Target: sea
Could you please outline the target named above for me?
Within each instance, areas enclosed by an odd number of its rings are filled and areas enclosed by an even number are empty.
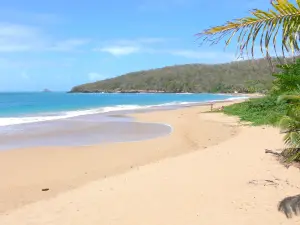
[[[243,97],[219,94],[192,94],[188,93],[176,94],[156,93],[152,94],[98,93],[74,93],[52,92],[19,92],[17,93],[0,93],[0,150],[7,149],[41,146],[69,146],[88,145],[106,142],[128,142],[149,139],[164,135],[170,134],[172,128],[166,124],[150,124],[137,122],[126,114],[134,112],[141,112],[155,110],[164,110],[201,104],[226,100],[230,100]]]
[[[0,93],[0,126],[5,126],[26,123],[43,121],[74,117],[83,115],[103,113],[117,111],[144,109],[148,109],[167,106],[181,106],[214,101],[229,100],[238,97],[229,95],[209,94],[145,94],[123,94],[81,93],[45,92],[37,93],[39,92],[27,92],[21,93]]]

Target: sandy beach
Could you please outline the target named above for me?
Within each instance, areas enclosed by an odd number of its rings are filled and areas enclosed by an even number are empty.
[[[150,112],[132,115],[137,121],[170,124],[173,128],[172,134],[146,141],[77,147],[43,147],[13,150],[0,152],[0,224],[11,225],[77,225],[88,224],[137,225],[144,224],[151,225],[166,224],[183,225],[252,224],[293,224],[300,221],[297,217],[290,220],[276,210],[278,202],[286,196],[300,194],[300,179],[298,169],[292,167],[285,169],[271,154],[265,154],[265,149],[277,150],[283,147],[279,130],[269,127],[251,127],[240,124],[237,118],[229,117],[219,113],[202,113],[210,110],[210,106],[196,106],[174,110]],[[217,103],[216,107],[232,103]],[[50,190],[42,191],[43,187]]]

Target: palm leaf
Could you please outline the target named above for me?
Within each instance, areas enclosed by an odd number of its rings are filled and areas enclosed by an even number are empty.
[[[286,153],[284,162],[290,163],[294,161],[299,161],[300,159],[300,153],[299,149],[295,148],[290,148],[292,149],[288,149],[284,151],[288,151],[290,152]]]
[[[286,114],[289,118],[292,118],[295,124],[297,130],[300,130],[300,95],[298,94],[296,95],[282,95],[278,97],[277,102],[279,103],[284,101],[290,103],[291,105],[288,110]]]
[[[289,136],[290,142],[290,146],[294,148],[299,148],[300,146],[300,133],[298,132],[292,132],[289,134],[290,138]]]
[[[227,37],[225,42],[226,46],[230,44],[233,37],[237,34],[238,36],[238,48],[241,57],[246,50],[247,56],[249,47],[251,48],[251,54],[254,58],[254,51],[257,39],[260,44],[260,49],[263,55],[269,56],[270,44],[271,44],[277,55],[276,46],[277,36],[281,27],[282,31],[282,37],[281,44],[283,57],[285,51],[293,54],[299,51],[300,49],[298,44],[299,38],[298,32],[300,28],[300,0],[297,0],[295,5],[286,0],[276,0],[271,3],[273,9],[266,11],[256,9],[251,12],[252,16],[234,20],[228,22],[224,25],[213,27],[196,34],[204,43],[207,42],[211,44],[217,44],[223,38]]]
[[[290,131],[293,130],[297,129],[297,125],[295,124],[295,120],[294,120],[288,116],[283,116],[280,121],[279,123],[279,127],[280,127],[282,133],[285,133]]]
[[[300,103],[300,95],[283,95],[279,96],[277,101],[278,103],[283,101],[292,102],[296,103],[296,102]]]

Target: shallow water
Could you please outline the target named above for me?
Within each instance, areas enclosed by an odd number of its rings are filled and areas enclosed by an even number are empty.
[[[146,109],[164,106],[172,106],[185,105],[210,101],[218,101],[228,99],[234,97],[229,95],[204,94],[78,94],[56,93],[0,93],[0,127],[4,126],[28,123],[70,118],[77,116],[94,114],[139,109]]]
[[[7,150],[12,149],[45,146],[82,146],[100,144],[112,142],[129,142],[146,140],[170,134],[172,132],[172,128],[168,125],[152,123],[145,123],[135,122],[132,118],[120,115],[106,116],[94,114],[94,115],[85,116],[53,121],[50,121],[10,126],[0,131],[0,150]]]
[[[204,94],[77,94],[55,93],[0,93],[0,150],[44,146],[76,146],[91,145],[112,142],[128,142],[146,140],[170,134],[172,130],[170,126],[162,124],[137,123],[131,118],[126,116],[127,113],[146,112],[156,110],[165,110],[204,104],[212,102],[238,98],[228,95]]]

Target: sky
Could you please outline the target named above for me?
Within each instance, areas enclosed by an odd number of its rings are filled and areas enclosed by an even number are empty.
[[[40,91],[45,88],[55,91],[67,91],[76,85],[105,79],[131,72],[181,64],[198,63],[222,63],[236,60],[234,45],[224,50],[224,44],[213,46],[200,46],[195,34],[210,27],[223,24],[227,21],[249,15],[249,10],[254,8],[267,9],[270,5],[270,0],[215,0],[211,1],[203,0],[93,0],[53,0],[49,1],[31,0],[12,0],[8,1],[0,0],[1,5],[0,12],[0,91]]]

